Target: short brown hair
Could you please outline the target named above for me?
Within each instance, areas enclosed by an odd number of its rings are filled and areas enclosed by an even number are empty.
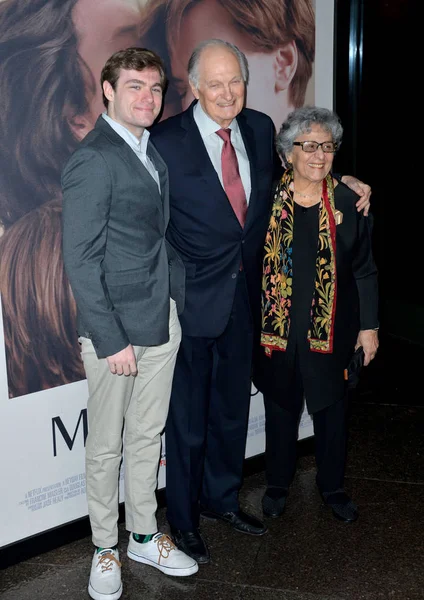
[[[104,81],[109,82],[115,91],[116,85],[119,78],[121,69],[130,70],[142,71],[146,69],[152,68],[157,70],[160,76],[160,83],[163,91],[165,90],[167,81],[166,77],[164,64],[160,56],[154,52],[145,48],[132,47],[114,53],[108,60],[102,70],[100,79],[102,90]],[[103,101],[106,108],[109,102],[103,92]]]

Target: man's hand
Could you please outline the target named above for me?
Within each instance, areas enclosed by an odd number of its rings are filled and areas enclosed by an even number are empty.
[[[358,335],[357,342],[355,349],[362,345],[364,352],[364,366],[368,365],[372,359],[374,359],[378,349],[379,343],[378,334],[377,330],[369,329],[371,330],[361,330]]]
[[[127,347],[115,354],[106,358],[111,372],[113,374],[129,376],[129,375],[136,376],[137,372],[136,360],[134,351],[133,347],[130,343]]]
[[[351,189],[361,197],[356,204],[359,213],[362,209],[364,212],[364,216],[368,216],[370,205],[371,187],[358,179],[352,176],[348,175],[344,175],[341,179],[343,183]]]

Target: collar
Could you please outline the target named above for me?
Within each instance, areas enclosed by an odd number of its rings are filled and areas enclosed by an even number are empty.
[[[193,109],[193,117],[199,129],[202,138],[206,138],[223,128],[211,118],[204,110],[201,105],[199,101],[195,105]],[[233,119],[228,128],[232,130],[235,134],[240,132],[238,122],[237,124],[237,119]]]
[[[105,113],[101,113],[104,119],[121,138],[135,151],[142,154],[142,155],[146,155],[148,142],[150,136],[150,132],[144,129],[141,139],[139,140],[135,135],[122,125],[113,119]]]

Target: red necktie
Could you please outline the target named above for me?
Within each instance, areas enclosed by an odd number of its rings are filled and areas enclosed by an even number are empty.
[[[239,171],[237,156],[231,141],[231,129],[219,129],[216,133],[224,142],[221,155],[222,175],[224,189],[232,207],[242,227],[245,223],[247,210],[247,204],[246,197]]]

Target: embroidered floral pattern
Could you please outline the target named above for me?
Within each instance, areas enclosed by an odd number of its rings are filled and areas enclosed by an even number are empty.
[[[293,278],[292,248],[294,222],[293,171],[289,169],[283,176],[275,192],[271,216],[265,242],[265,252],[263,264],[262,291],[262,326],[261,343],[265,348],[265,352],[271,356],[272,350],[286,350],[290,328],[290,315]],[[318,246],[317,251],[315,287],[311,305],[311,321],[308,337],[311,351],[332,353],[334,319],[336,300],[336,269],[335,250],[336,240],[334,194],[333,179],[329,174],[323,182],[323,191],[320,205]]]

